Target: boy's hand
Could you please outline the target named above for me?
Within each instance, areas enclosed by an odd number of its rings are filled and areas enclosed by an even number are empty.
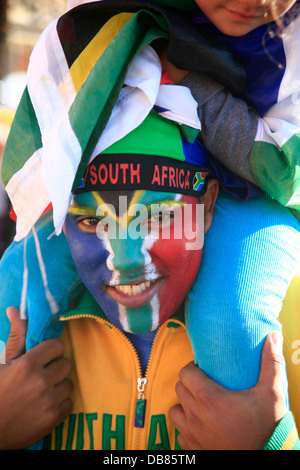
[[[176,391],[181,404],[171,408],[169,414],[171,420],[180,433],[178,437],[178,443],[184,450],[260,450],[272,434],[277,424],[286,412],[285,402],[282,390],[283,386],[284,362],[280,343],[279,334],[274,332],[268,336],[263,347],[260,378],[256,386],[250,389],[241,391],[232,391],[225,389],[209,378],[199,369],[191,363],[182,369],[180,373],[180,380],[177,384]]]
[[[1,362],[5,360],[5,364],[0,364],[0,449],[6,450],[13,449],[23,449],[38,441],[47,434],[71,413],[72,403],[69,397],[72,390],[72,383],[67,377],[71,370],[71,364],[69,360],[62,357],[64,350],[63,343],[57,339],[49,339],[24,354],[27,321],[21,320],[18,309],[11,307],[6,311],[11,323],[11,330]]]

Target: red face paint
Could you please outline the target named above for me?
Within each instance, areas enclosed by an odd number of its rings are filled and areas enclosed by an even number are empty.
[[[203,220],[198,212],[199,202],[197,198],[190,196],[182,196],[180,200],[180,204],[187,204],[175,209],[173,223],[170,228],[170,238],[163,239],[163,234],[153,245],[149,251],[152,261],[156,267],[157,271],[162,275],[160,288],[158,293],[158,297],[160,306],[159,315],[159,323],[161,324],[171,316],[180,306],[195,281],[201,263],[202,253],[202,248],[190,250],[188,248],[194,240],[190,239],[191,231],[197,237],[203,226]],[[176,239],[176,212],[181,212],[181,228],[182,238]],[[190,214],[186,209],[189,204]]]

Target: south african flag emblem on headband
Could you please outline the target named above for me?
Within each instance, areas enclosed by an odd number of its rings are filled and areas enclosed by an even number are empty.
[[[193,181],[193,189],[196,191],[200,191],[202,190],[205,183],[205,179],[208,173],[206,172],[196,172]]]

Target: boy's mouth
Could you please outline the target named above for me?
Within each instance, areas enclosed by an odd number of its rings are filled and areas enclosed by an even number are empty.
[[[138,295],[143,292],[151,286],[157,280],[154,280],[150,281],[146,281],[139,284],[132,284],[122,285],[122,284],[114,286],[114,288],[118,290],[120,292],[127,295],[132,296]]]
[[[114,300],[118,303],[130,307],[138,307],[146,303],[150,302],[154,294],[158,292],[163,278],[154,279],[140,282],[133,282],[129,284],[119,284],[107,286],[107,294]]]

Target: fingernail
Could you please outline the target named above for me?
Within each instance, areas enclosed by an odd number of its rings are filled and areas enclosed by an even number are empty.
[[[6,310],[6,314],[9,320],[11,321],[11,309],[9,306]]]
[[[273,331],[271,334],[271,339],[274,346],[278,352],[282,353],[283,338],[281,333],[278,331]]]

